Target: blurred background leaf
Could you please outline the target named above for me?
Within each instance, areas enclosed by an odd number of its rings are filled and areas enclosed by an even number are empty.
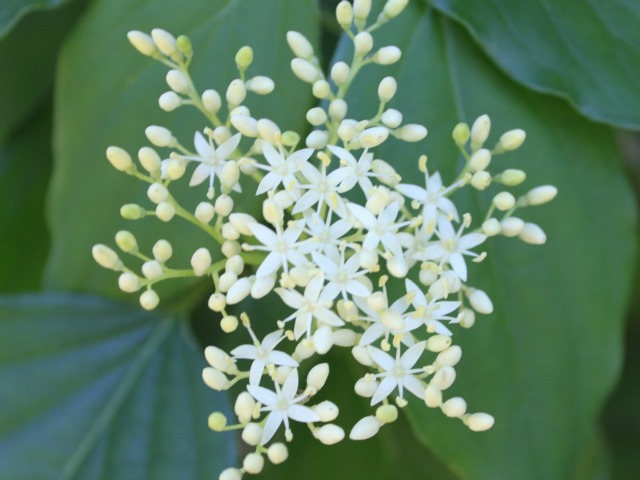
[[[3,407],[0,411],[0,469],[2,477],[14,480],[44,478],[79,479],[210,479],[213,473],[235,463],[233,435],[212,434],[207,427],[207,416],[212,410],[229,411],[226,395],[214,393],[203,384],[199,374],[204,364],[201,353],[195,350],[183,322],[158,313],[150,314],[124,305],[86,296],[42,294],[0,298],[0,387],[2,391]]]
[[[31,12],[42,10],[53,10],[71,1],[72,0],[4,0],[0,5],[0,38],[10,32],[12,28],[16,26],[24,16]]]
[[[262,74],[272,76],[278,86],[272,95],[252,100],[252,113],[257,119],[267,115],[285,129],[304,129],[304,113],[312,98],[308,87],[294,77],[289,68],[291,55],[285,40],[286,31],[297,28],[316,42],[318,31],[317,11],[313,0],[290,3],[284,0],[265,2],[256,0],[244,1],[188,2],[175,9],[175,2],[157,0],[134,6],[129,1],[95,1],[64,48],[57,79],[54,153],[56,166],[50,194],[49,218],[52,231],[53,246],[44,281],[48,289],[89,292],[137,303],[136,297],[121,293],[114,274],[97,266],[90,255],[92,244],[109,243],[119,228],[133,229],[143,250],[149,252],[156,239],[165,238],[173,243],[175,255],[170,264],[178,268],[186,267],[194,250],[203,246],[213,247],[208,237],[179,219],[168,225],[149,217],[135,224],[121,219],[118,214],[121,204],[133,202],[151,205],[146,198],[147,185],[114,170],[104,158],[107,145],[116,144],[127,149],[135,156],[138,148],[148,143],[144,135],[145,126],[156,124],[169,127],[185,145],[192,146],[193,131],[206,125],[200,114],[185,108],[173,115],[167,115],[157,107],[157,97],[168,88],[163,83],[166,67],[139,54],[127,43],[126,32],[132,29],[148,31],[155,27],[165,27],[176,34],[189,34],[196,52],[191,72],[200,91],[214,86],[224,96],[228,83],[237,76],[234,55],[246,43],[255,49],[255,60],[248,75]],[[175,189],[182,205],[192,209],[203,199],[207,187],[189,188],[183,182]],[[184,292],[192,290],[194,280],[173,283],[165,293],[184,303]],[[257,211],[250,194],[237,200],[246,210]],[[193,303],[181,307],[193,308]]]
[[[585,115],[595,120],[631,129],[640,129],[640,77],[637,67],[640,63],[640,3],[634,0],[620,0],[575,2],[571,0],[539,0],[523,2],[516,0],[496,0],[479,2],[471,0],[432,0],[428,2],[464,26],[480,46],[498,66],[518,81],[535,90],[560,96],[566,99]]]
[[[462,479],[564,479],[574,477],[605,397],[614,384],[620,366],[622,325],[635,252],[635,209],[610,130],[587,122],[558,100],[542,97],[519,87],[496,70],[462,30],[428,8],[416,3],[395,23],[380,30],[378,45],[395,44],[403,48],[403,60],[390,68],[367,72],[359,89],[348,98],[351,116],[374,115],[376,106],[370,102],[382,77],[392,74],[399,82],[399,92],[391,106],[404,113],[406,122],[418,122],[429,126],[431,132],[425,144],[385,144],[377,154],[390,161],[404,176],[414,175],[418,155],[427,152],[432,170],[441,170],[449,181],[456,165],[461,165],[449,133],[458,121],[471,121],[484,112],[492,116],[494,133],[489,142],[510,128],[525,128],[529,139],[523,148],[504,159],[496,157],[493,168],[523,167],[530,177],[520,191],[548,182],[558,185],[560,193],[554,204],[522,212],[524,218],[544,226],[550,240],[544,247],[533,247],[505,238],[493,239],[487,245],[489,256],[474,275],[474,284],[486,290],[494,301],[495,312],[485,319],[480,316],[473,331],[455,333],[465,353],[459,369],[459,380],[447,396],[464,395],[471,411],[488,411],[496,416],[496,425],[489,433],[477,434],[417,402],[408,409],[417,435]],[[461,199],[476,217],[487,208],[492,194],[474,194]],[[494,186],[490,191],[494,194],[501,190]]]

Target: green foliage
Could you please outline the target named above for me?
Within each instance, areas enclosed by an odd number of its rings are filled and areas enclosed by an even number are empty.
[[[42,294],[16,296],[0,300],[0,376],[3,388],[3,407],[0,413],[0,469],[3,477],[16,480],[40,478],[85,479],[144,478],[171,479],[210,479],[212,471],[220,470],[233,462],[234,448],[232,438],[211,434],[205,421],[212,410],[228,411],[226,396],[212,392],[201,381],[200,372],[204,362],[200,353],[195,350],[182,322],[178,319],[145,313],[130,307],[87,296]]]
[[[124,202],[148,203],[142,183],[112,169],[104,157],[106,146],[116,143],[133,154],[145,143],[144,128],[151,123],[168,127],[189,147],[194,130],[205,126],[196,110],[167,115],[157,107],[157,97],[165,90],[164,67],[132,50],[125,32],[159,27],[191,37],[196,52],[192,72],[198,87],[224,90],[235,74],[234,52],[246,43],[254,48],[256,58],[248,73],[270,75],[276,82],[275,94],[255,100],[254,117],[270,116],[284,127],[305,130],[304,114],[313,101],[307,86],[295,79],[289,68],[291,55],[284,39],[287,30],[300,30],[318,45],[320,17],[315,1],[261,0],[153,1],[94,0],[84,13],[85,2],[9,0],[0,5],[0,196],[3,206],[0,212],[0,292],[36,289],[46,254],[49,260],[43,280],[48,290],[89,293],[100,297],[44,294],[0,297],[0,478],[212,479],[220,469],[235,463],[234,437],[211,433],[205,419],[212,410],[228,410],[226,396],[213,394],[201,382],[202,354],[194,350],[186,324],[177,318],[110,302],[114,299],[137,303],[137,297],[119,292],[115,275],[95,265],[89,252],[93,243],[110,241],[119,229],[133,230],[144,250],[162,236],[175,244],[171,266],[184,267],[194,249],[210,241],[185,222],[177,231],[152,218],[133,223],[120,219],[118,209]],[[376,113],[370,102],[382,77],[393,74],[401,87],[391,106],[402,111],[407,122],[422,122],[431,130],[425,143],[384,146],[378,153],[408,178],[415,174],[418,154],[429,154],[429,163],[449,180],[460,161],[449,135],[454,124],[488,112],[494,121],[492,139],[509,128],[525,128],[529,138],[520,150],[494,162],[528,171],[527,187],[550,182],[561,192],[553,204],[524,214],[545,228],[549,243],[538,248],[500,239],[488,242],[489,258],[476,268],[478,284],[494,298],[495,313],[479,320],[471,331],[456,333],[465,351],[456,385],[449,394],[467,396],[472,411],[488,411],[497,418],[493,431],[478,434],[416,402],[407,408],[413,433],[403,424],[385,427],[377,437],[365,442],[326,447],[294,442],[288,463],[265,471],[265,478],[323,478],[530,479],[607,478],[606,441],[615,447],[612,472],[625,479],[638,468],[633,448],[638,436],[619,431],[637,429],[633,366],[628,367],[605,418],[604,436],[597,425],[598,414],[620,371],[624,311],[632,278],[637,237],[634,203],[610,129],[578,115],[564,99],[589,118],[612,125],[640,129],[640,80],[633,69],[639,62],[638,6],[630,0],[597,3],[442,0],[412,1],[407,12],[380,30],[379,46],[392,43],[403,48],[403,60],[390,67],[366,67],[361,87],[348,98],[351,115]],[[206,291],[189,280],[161,289],[162,307],[187,313]],[[330,397],[349,389],[361,373],[342,369],[327,387]],[[369,411],[365,401],[343,406],[338,422],[347,428]],[[462,199],[472,214],[485,209],[491,195],[477,194]],[[42,206],[44,189],[51,179],[47,212],[53,246],[49,253]],[[178,191],[183,204],[196,206],[206,187]],[[56,76],[52,148],[49,108],[55,68]],[[330,49],[332,32],[324,28],[323,45]],[[274,310],[268,303],[255,307],[257,314]],[[52,180],[49,167],[52,149],[56,160]],[[341,44],[334,56],[345,55]]]
[[[634,0],[615,0],[604,2],[575,2],[571,0],[540,0],[523,2],[516,0],[481,2],[470,0],[432,0],[434,6],[463,25],[498,66],[518,81],[537,91],[558,95],[568,100],[585,115],[593,119],[627,128],[640,129],[640,78],[636,67],[640,62],[640,31],[637,27],[640,17],[640,4]]]

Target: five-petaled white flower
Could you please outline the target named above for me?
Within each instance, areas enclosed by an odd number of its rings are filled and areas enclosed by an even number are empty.
[[[289,424],[289,419],[306,423],[320,421],[320,416],[310,408],[299,404],[308,397],[305,393],[296,396],[298,388],[298,369],[293,369],[285,381],[282,388],[275,382],[275,392],[260,386],[248,385],[247,389],[254,399],[264,406],[260,410],[270,412],[263,428],[260,444],[265,445],[274,435],[284,421],[285,427],[285,434],[288,441],[292,439],[292,435]]]
[[[459,308],[462,302],[457,301],[444,301],[434,298],[428,301],[425,295],[415,283],[408,279],[405,281],[407,292],[413,297],[411,303],[416,310],[409,313],[409,317],[417,320],[426,326],[428,332],[451,336],[452,332],[442,323],[442,319],[451,322],[456,321],[456,317],[449,316],[447,315]]]
[[[459,185],[456,184],[444,189],[440,174],[437,172],[431,176],[425,171],[425,180],[426,188],[411,184],[400,184],[396,186],[397,191],[407,197],[417,201],[422,204],[423,208],[422,214],[426,224],[435,223],[439,215],[439,211],[443,212],[457,221],[459,219],[457,210],[453,202],[445,196]]]
[[[400,346],[397,347],[395,359],[383,351],[372,346],[368,346],[369,353],[382,372],[375,375],[376,378],[382,378],[371,400],[371,405],[375,405],[390,395],[397,387],[399,392],[399,397],[404,399],[404,387],[419,398],[424,399],[425,385],[414,375],[425,371],[421,368],[413,368],[421,356],[425,349],[426,342],[424,341],[411,346],[404,354],[400,355]]]
[[[277,150],[265,140],[262,144],[263,154],[269,165],[256,164],[257,167],[268,172],[260,182],[256,192],[256,196],[262,194],[268,191],[274,191],[281,183],[285,190],[289,190],[297,186],[298,181],[295,175],[300,169],[302,164],[306,163],[312,154],[314,149],[308,148],[299,150],[286,157],[282,152]]]
[[[213,185],[216,174],[220,174],[228,158],[236,149],[241,139],[241,134],[234,135],[215,148],[211,138],[207,141],[200,132],[195,132],[194,145],[199,156],[184,156],[183,158],[200,163],[193,172],[189,185],[193,186],[201,184],[209,176],[209,191],[208,196],[213,198]],[[234,189],[239,190],[238,185]]]
[[[348,294],[355,296],[365,297],[371,294],[371,289],[357,279],[367,274],[368,270],[360,269],[359,262],[359,254],[354,252],[349,259],[345,260],[345,248],[340,250],[333,245],[328,245],[325,251],[326,255],[316,252],[312,252],[312,256],[315,263],[324,273],[328,281],[325,291],[327,298],[333,300],[341,293],[344,300],[348,299]]]
[[[411,221],[396,223],[396,218],[399,212],[399,207],[396,202],[392,202],[383,209],[377,217],[363,206],[352,203],[348,205],[350,212],[354,219],[362,225],[367,232],[362,243],[363,250],[375,251],[381,242],[385,249],[390,252],[395,256],[402,257],[402,248],[397,233],[399,229],[411,223]]]
[[[368,198],[373,187],[373,185],[369,177],[374,177],[378,175],[370,173],[373,159],[373,154],[368,152],[366,148],[358,160],[347,150],[338,146],[328,145],[327,148],[341,160],[341,164],[348,173],[341,185],[343,191],[351,190],[357,182],[364,194]]]
[[[281,297],[284,303],[297,310],[296,312],[284,319],[284,323],[295,318],[294,333],[296,339],[299,339],[306,331],[307,337],[311,337],[311,330],[313,317],[323,324],[338,327],[344,325],[344,322],[332,311],[326,306],[331,304],[332,299],[328,297],[326,289],[323,289],[324,283],[324,275],[321,272],[312,278],[307,285],[303,295],[295,290],[280,288],[275,289],[276,293]]]
[[[288,273],[288,264],[299,265],[305,264],[307,261],[303,253],[299,252],[299,246],[296,242],[302,233],[304,225],[304,221],[302,220],[297,222],[293,222],[283,231],[280,226],[276,226],[276,232],[263,225],[256,223],[247,224],[250,230],[262,246],[252,245],[247,247],[248,249],[265,251],[270,252],[262,262],[256,272],[256,277],[261,278],[274,273],[281,268]]]
[[[253,385],[258,385],[263,374],[264,368],[268,365],[272,365],[292,367],[298,367],[299,364],[289,355],[280,351],[274,350],[284,337],[282,330],[278,330],[266,335],[259,345],[256,338],[254,345],[245,344],[237,347],[231,351],[231,355],[236,359],[242,359],[253,360],[252,364],[250,368],[249,383]],[[252,335],[253,337],[253,332],[249,330]]]
[[[473,233],[462,235],[464,228],[464,223],[456,233],[451,222],[445,216],[440,216],[436,233],[440,240],[424,249],[425,251],[414,254],[416,258],[422,260],[432,260],[439,261],[441,265],[448,263],[452,268],[456,275],[463,281],[467,281],[467,267],[463,255],[478,257],[476,253],[469,250],[481,244],[487,239],[486,235],[479,233]]]

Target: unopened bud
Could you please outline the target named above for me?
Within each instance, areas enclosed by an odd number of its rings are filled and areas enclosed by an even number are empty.
[[[538,225],[531,223],[525,223],[523,228],[518,237],[525,242],[530,244],[537,245],[544,244],[546,241],[546,235],[542,229]]]
[[[125,171],[131,168],[133,164],[131,157],[128,152],[123,149],[119,147],[113,146],[107,147],[106,154],[107,158],[113,167],[120,171]]]
[[[529,191],[526,195],[526,200],[528,205],[539,205],[547,203],[553,200],[556,196],[558,191],[556,187],[551,185],[543,185],[535,188]]]
[[[296,56],[304,59],[308,59],[314,56],[314,52],[313,47],[307,38],[302,34],[298,32],[294,31],[289,31],[286,36],[287,42],[289,46],[293,52]]]
[[[131,44],[142,54],[147,56],[151,56],[157,52],[157,48],[151,36],[150,36],[143,32],[134,30],[127,33],[127,36]]]
[[[349,435],[350,440],[365,440],[372,437],[379,432],[380,425],[379,421],[373,416],[367,416],[358,421],[354,426]]]

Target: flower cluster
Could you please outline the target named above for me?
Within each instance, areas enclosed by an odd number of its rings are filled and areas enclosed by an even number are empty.
[[[525,181],[525,172],[513,169],[490,172],[493,157],[518,148],[526,137],[520,128],[503,133],[493,148],[485,147],[492,127],[488,116],[454,126],[453,139],[466,161],[457,178],[447,185],[439,172],[430,171],[425,155],[416,162],[423,179],[418,185],[403,181],[390,162],[377,158],[376,147],[387,141],[419,142],[428,134],[425,126],[403,122],[402,112],[388,107],[398,89],[395,79],[387,76],[379,83],[376,116],[363,119],[349,117],[345,94],[361,69],[368,64],[390,65],[399,59],[402,51],[394,46],[374,47],[373,31],[402,12],[408,0],[388,0],[376,20],[369,24],[371,0],[355,0],[353,4],[343,0],[337,7],[337,20],[354,45],[351,63],[335,62],[326,78],[310,43],[301,33],[290,31],[286,38],[295,56],[290,65],[295,76],[308,83],[321,103],[307,112],[306,118],[313,129],[303,141],[297,132],[283,131],[270,118],[255,118],[245,103],[249,93],[269,94],[276,85],[266,76],[246,76],[254,51],[245,46],[235,55],[239,76],[228,85],[224,99],[214,88],[198,93],[188,72],[193,53],[190,41],[156,28],[150,35],[134,30],[128,34],[135,49],[168,65],[168,91],[160,96],[159,105],[166,112],[188,104],[203,112],[209,125],[194,134],[193,149],[182,145],[166,127],[150,126],[145,131],[150,144],[137,152],[141,170],[123,148],[108,147],[107,158],[115,168],[150,184],[147,195],[156,208],[149,210],[133,203],[122,206],[121,215],[129,220],[151,215],[166,223],[180,216],[209,234],[212,243],[193,252],[190,269],[174,269],[166,266],[172,255],[171,243],[159,239],[150,256],[140,253],[134,234],[122,230],[115,235],[119,249],[144,261],[140,274],[125,266],[115,251],[104,245],[94,245],[93,256],[101,266],[121,272],[118,285],[124,292],[141,292],[140,303],[144,309],[154,309],[160,301],[153,285],[168,279],[189,276],[212,278],[213,290],[207,305],[221,317],[221,329],[229,334],[241,327],[248,341],[227,352],[210,345],[204,352],[210,366],[203,370],[203,381],[214,390],[226,390],[240,381],[245,385],[235,400],[236,423],[229,425],[224,413],[214,411],[208,422],[213,431],[241,429],[243,441],[256,449],[245,457],[241,468],[229,468],[220,475],[221,480],[240,479],[243,473],[260,473],[265,455],[275,464],[287,459],[286,444],[273,441],[282,430],[286,441],[293,440],[293,422],[305,423],[320,443],[333,444],[342,441],[346,432],[335,423],[340,407],[330,400],[313,403],[331,373],[328,363],[316,363],[308,372],[301,387],[301,369],[335,347],[350,348],[354,359],[369,371],[353,385],[356,394],[369,399],[374,411],[351,427],[349,437],[355,441],[372,437],[386,423],[393,422],[411,397],[465,423],[473,431],[487,430],[495,421],[488,413],[469,413],[463,397],[444,398],[454,381],[463,350],[452,342],[454,329],[472,327],[477,314],[490,314],[494,308],[488,294],[468,283],[470,265],[487,257],[480,247],[491,236],[517,237],[529,244],[543,244],[547,238],[541,228],[514,215],[518,209],[548,202],[557,194],[553,186],[540,186],[517,198],[508,189]],[[291,310],[286,318],[272,319],[273,331],[261,339],[256,336],[247,313],[233,315],[231,309],[247,298],[260,299],[272,293]],[[474,227],[470,214],[459,212],[451,197],[465,186],[483,191],[493,184],[501,185],[484,219]],[[170,192],[169,185],[187,175],[193,188],[205,183],[206,198],[193,209],[183,208]],[[262,219],[236,209],[239,195],[255,196],[262,206]],[[255,190],[241,192],[240,181],[243,175],[252,179]]]

